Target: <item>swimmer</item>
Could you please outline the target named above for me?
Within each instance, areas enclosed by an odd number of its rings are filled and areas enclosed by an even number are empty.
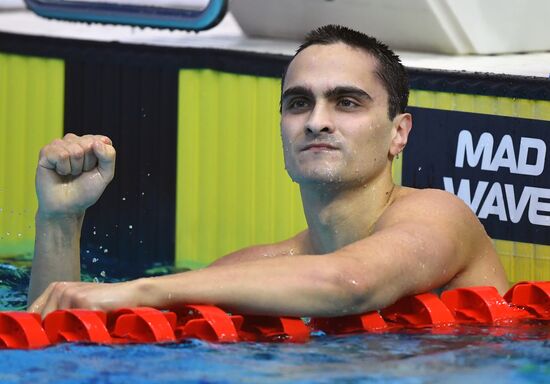
[[[44,315],[56,309],[81,308],[109,311],[122,307],[149,306],[159,308],[176,307],[180,304],[211,304],[232,312],[268,315],[325,317],[362,313],[386,307],[403,296],[468,286],[495,286],[502,295],[508,288],[506,276],[490,239],[475,215],[460,199],[445,191],[402,187],[394,184],[391,175],[392,160],[405,148],[412,125],[412,117],[406,110],[408,95],[408,78],[399,58],[384,45],[372,38],[344,27],[330,25],[310,32],[290,63],[283,77],[281,99],[281,129],[286,169],[293,181],[299,184],[308,228],[294,237],[276,244],[255,246],[222,257],[206,268],[167,276],[145,278],[119,283],[80,283],[80,233],[85,210],[99,199],[115,172],[115,150],[110,139],[103,136],[68,134],[41,149],[36,179],[39,206],[36,216],[36,242],[29,294],[29,311]]]

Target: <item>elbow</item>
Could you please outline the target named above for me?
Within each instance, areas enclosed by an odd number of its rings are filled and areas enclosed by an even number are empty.
[[[342,258],[337,266],[329,267],[325,268],[324,276],[324,280],[327,286],[326,296],[330,308],[327,308],[329,313],[328,316],[341,316],[365,313],[366,312],[377,309],[372,301],[372,294],[373,290],[372,283],[369,279],[367,274],[364,270],[364,265],[359,261],[353,258],[346,259]]]

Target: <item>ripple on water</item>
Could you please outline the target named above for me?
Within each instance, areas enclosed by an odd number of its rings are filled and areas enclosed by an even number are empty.
[[[163,345],[103,346],[75,344],[63,344],[37,351],[1,351],[0,367],[0,382],[5,383],[184,383],[334,383],[424,383],[433,382],[456,383],[470,382],[474,383],[493,382],[498,378],[499,383],[544,383],[550,376],[550,342],[548,338],[548,324],[533,323],[531,328],[462,327],[446,334],[434,334],[424,331],[402,333],[368,334],[330,337],[317,332],[309,343],[301,344],[254,343],[216,344],[195,340]],[[4,310],[24,307],[28,282],[28,269],[0,263],[0,302]],[[154,268],[147,273],[154,274],[170,272],[170,268]],[[98,268],[106,269],[102,259]]]

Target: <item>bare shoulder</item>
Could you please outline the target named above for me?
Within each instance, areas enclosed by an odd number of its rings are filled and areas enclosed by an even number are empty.
[[[293,237],[277,243],[251,246],[237,251],[224,256],[212,263],[211,266],[225,265],[282,256],[300,255],[310,253],[311,247],[306,229]]]
[[[508,285],[504,270],[492,243],[483,226],[471,209],[460,199],[454,195],[445,191],[433,189],[400,188],[393,201],[378,220],[375,229],[380,231],[397,226],[410,230],[416,234],[430,239],[440,251],[444,248],[450,251],[448,262],[452,259],[460,260],[462,266],[454,278],[447,284],[447,288],[477,285],[494,285],[502,293],[507,289]]]
[[[388,207],[381,216],[377,223],[376,227],[380,229],[396,223],[410,222],[415,224],[426,223],[444,224],[450,231],[463,230],[477,232],[485,233],[481,224],[469,207],[460,199],[451,193],[442,190],[434,189],[417,189],[405,187],[399,187],[399,189]]]

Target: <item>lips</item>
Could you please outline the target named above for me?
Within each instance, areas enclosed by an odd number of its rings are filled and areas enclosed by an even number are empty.
[[[301,150],[301,151],[314,150],[334,150],[338,149],[338,148],[328,143],[312,143],[305,145]]]

